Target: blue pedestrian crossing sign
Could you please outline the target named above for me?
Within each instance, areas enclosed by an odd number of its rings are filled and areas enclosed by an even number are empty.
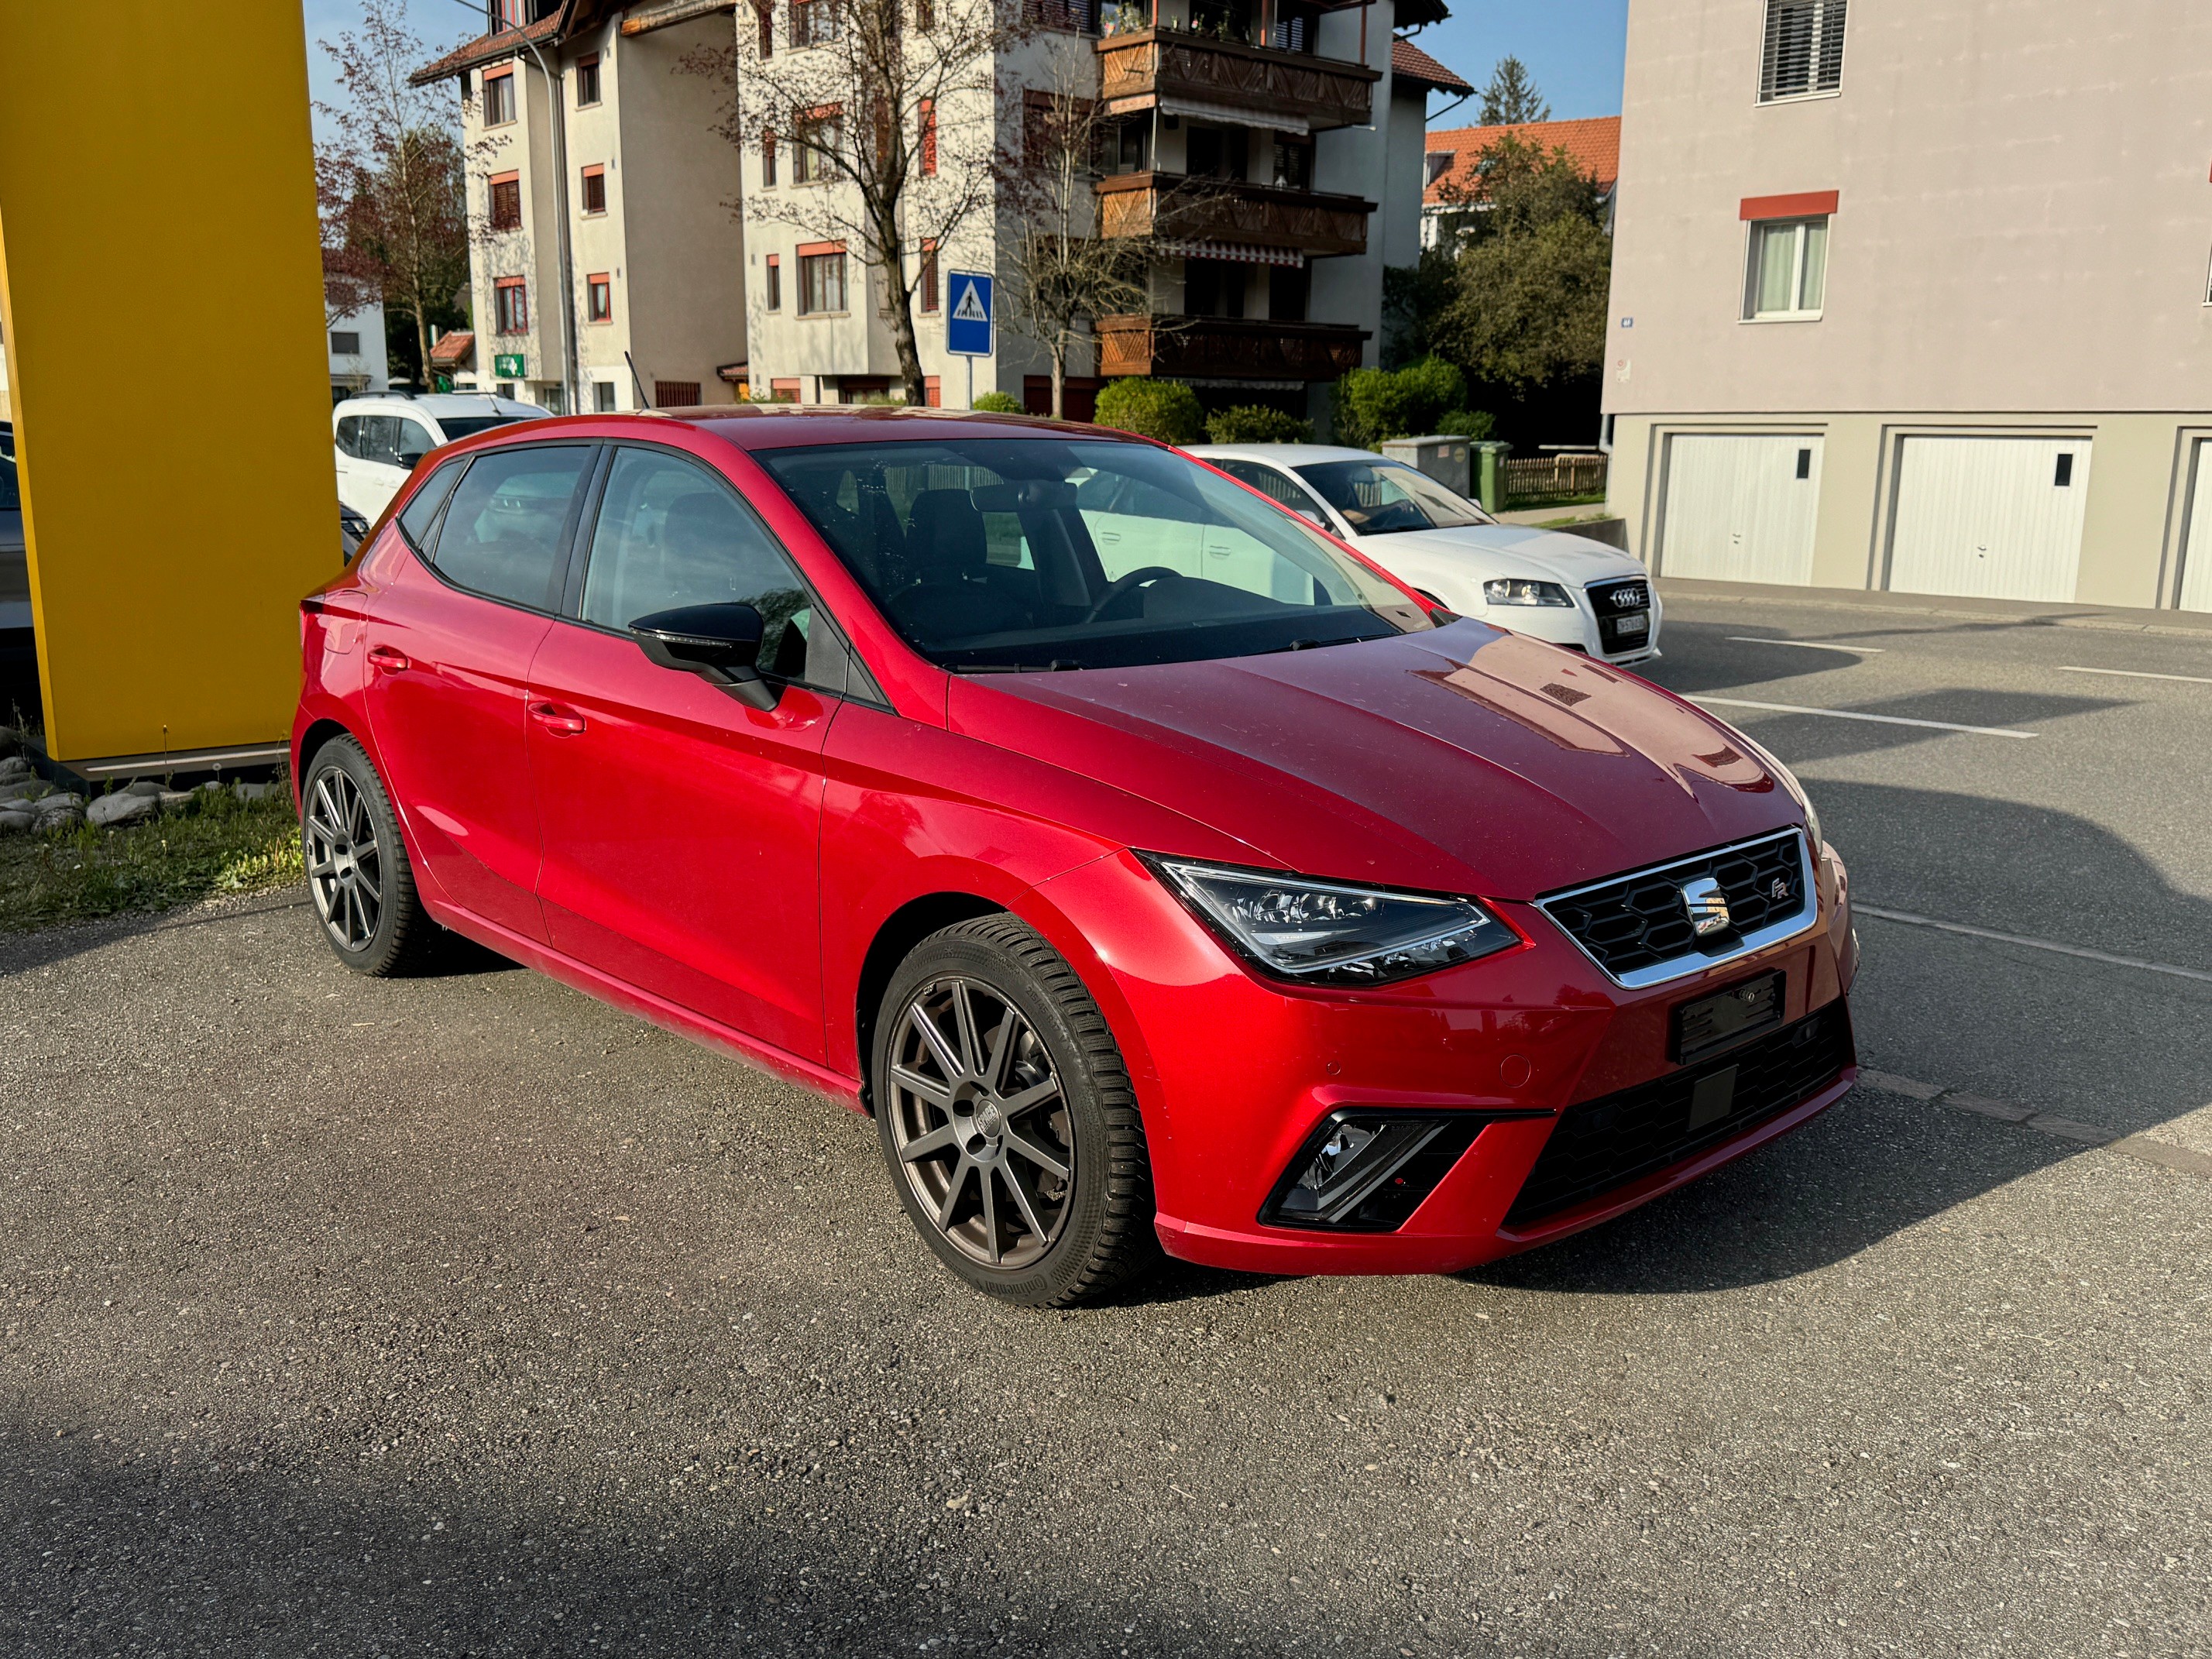
[[[993,277],[988,275],[955,271],[949,273],[947,295],[951,304],[947,313],[945,349],[949,355],[989,357],[994,352]]]

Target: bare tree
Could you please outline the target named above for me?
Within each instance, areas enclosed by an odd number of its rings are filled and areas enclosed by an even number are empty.
[[[874,302],[889,320],[907,403],[924,404],[927,392],[914,326],[914,298],[933,250],[944,250],[991,204],[994,185],[992,132],[998,58],[1030,33],[1019,0],[800,0],[780,9],[751,0],[755,15],[741,17],[734,57],[743,79],[723,132],[754,156],[776,156],[777,185],[749,192],[743,211],[753,221],[787,224],[823,240],[847,242],[873,276],[876,293],[854,305]],[[713,73],[713,64],[694,59],[694,68]]]
[[[1155,246],[1148,226],[1132,234],[1103,235],[1097,189],[1101,151],[1111,129],[1094,95],[1096,72],[1086,42],[1078,39],[1072,52],[1055,42],[1048,53],[1048,86],[1024,95],[1022,121],[1001,124],[1008,138],[999,155],[1001,298],[1006,326],[1042,347],[1050,362],[1051,416],[1063,418],[1069,361],[1092,342],[1099,317],[1151,310],[1148,271]]]
[[[372,295],[413,319],[417,359],[427,374],[433,319],[448,314],[453,295],[468,282],[468,241],[462,154],[442,88],[410,86],[409,71],[428,55],[423,41],[407,27],[401,0],[362,0],[362,27],[325,44],[346,96],[343,105],[317,105],[333,137],[317,147],[318,184],[325,229],[325,269],[340,271],[337,293],[326,292],[326,307],[344,297]]]

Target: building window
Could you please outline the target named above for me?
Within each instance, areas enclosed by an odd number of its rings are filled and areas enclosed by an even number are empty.
[[[763,186],[773,187],[777,184],[777,153],[776,137],[773,128],[763,131],[762,142],[762,165]]]
[[[922,249],[919,289],[921,308],[924,313],[934,313],[939,310],[939,247],[935,240],[925,240]]]
[[[576,103],[580,107],[598,105],[602,100],[599,56],[593,54],[580,59],[576,70]]]
[[[581,176],[581,211],[587,216],[604,215],[606,211],[605,168],[602,164],[584,167]]]
[[[842,149],[842,111],[834,106],[799,118],[794,137],[794,181],[802,184],[823,181],[834,176],[833,158]]]
[[[1767,0],[1759,92],[1761,102],[1836,93],[1841,85],[1847,0]]]
[[[774,49],[773,29],[774,8],[769,0],[756,0],[758,54],[763,61],[772,57]]]
[[[330,349],[332,355],[341,356],[358,356],[361,352],[361,334],[355,331],[332,331],[330,335]]]
[[[847,312],[847,255],[842,248],[818,252],[802,252],[799,257],[800,283],[799,310],[801,316]]]
[[[489,227],[494,231],[518,230],[522,225],[521,196],[518,173],[508,173],[490,177],[488,181]]]
[[[1744,317],[1750,320],[1818,319],[1823,310],[1829,220],[1823,216],[1805,219],[1756,221],[1751,226]]]
[[[766,263],[765,291],[765,308],[771,313],[780,311],[781,303],[781,260],[779,255],[769,255]]]
[[[1185,259],[1185,314],[1241,319],[1243,316],[1248,267],[1234,262],[1200,258]]]
[[[701,403],[701,385],[696,382],[672,382],[656,380],[654,384],[654,408],[659,409],[698,407]]]
[[[497,72],[486,71],[483,82],[484,124],[489,127],[510,124],[517,118],[513,71],[509,70]]]
[[[587,321],[594,323],[606,323],[611,319],[611,279],[608,273],[595,273],[586,276],[587,301]]]
[[[495,284],[495,331],[503,335],[524,333],[528,328],[528,307],[526,280],[521,278],[499,279]]]
[[[919,150],[921,172],[925,175],[934,175],[938,169],[938,121],[935,99],[922,99],[920,104]]]
[[[1025,9],[1029,22],[1043,28],[1090,34],[1098,33],[1098,0],[1028,0]]]
[[[927,34],[933,27],[933,0],[915,0],[915,11],[916,29],[920,33]]]
[[[598,381],[593,384],[594,409],[597,413],[616,412],[617,409],[617,386],[612,381]]]
[[[835,0],[791,0],[788,40],[795,49],[830,42],[838,38],[838,21]]]

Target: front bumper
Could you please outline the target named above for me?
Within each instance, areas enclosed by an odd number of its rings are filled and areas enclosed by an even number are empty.
[[[1533,905],[1493,902],[1528,942],[1505,953],[1405,985],[1354,994],[1280,987],[1246,971],[1129,854],[1102,860],[1046,884],[1042,895],[1097,952],[1097,969],[1111,979],[1109,1010],[1145,1112],[1162,1243],[1172,1255],[1216,1267],[1290,1274],[1453,1272],[1523,1250],[1603,1222],[1790,1132],[1842,1097],[1855,1079],[1844,999],[1855,959],[1842,864],[1824,849],[1819,913],[1804,932],[1723,966],[1642,991],[1615,986]],[[1594,1192],[1553,1186],[1571,1201],[1515,1211],[1548,1146],[1578,1107],[1661,1091],[1732,1061],[1732,1052],[1679,1067],[1667,1058],[1674,1006],[1778,968],[1784,973],[1784,1028],[1820,1016],[1843,1029],[1837,1066],[1789,1097],[1729,1116],[1661,1162],[1626,1160],[1622,1178]],[[1261,1221],[1285,1171],[1330,1114],[1353,1109],[1474,1115],[1483,1127],[1402,1224],[1384,1232],[1316,1231]]]
[[[1609,647],[1589,590],[1577,586],[1568,589],[1575,603],[1570,606],[1481,605],[1470,613],[1489,625],[1571,648],[1614,665],[1627,666],[1659,658],[1664,608],[1655,586],[1649,588],[1649,632],[1637,643],[1617,640]]]

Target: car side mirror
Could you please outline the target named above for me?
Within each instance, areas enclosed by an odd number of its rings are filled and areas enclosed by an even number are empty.
[[[777,690],[760,675],[757,665],[764,633],[764,620],[754,606],[740,603],[721,603],[675,608],[635,619],[630,625],[631,635],[649,660],[666,668],[698,674],[749,706],[762,709],[773,708],[777,700]]]
[[[411,471],[428,454],[428,451],[403,451],[398,453],[398,464],[403,468]]]

